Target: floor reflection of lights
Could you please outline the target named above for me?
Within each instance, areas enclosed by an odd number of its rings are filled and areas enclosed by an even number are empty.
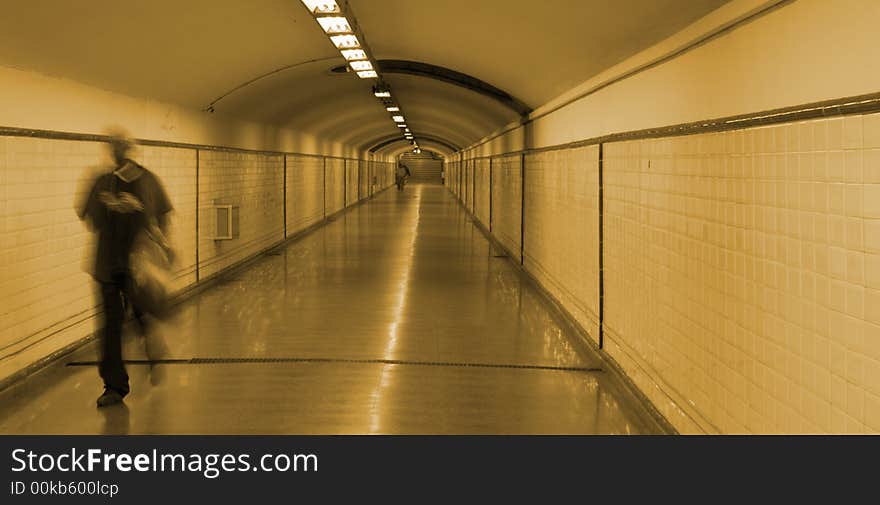
[[[400,281],[397,285],[397,290],[393,306],[392,321],[389,327],[388,339],[384,353],[384,359],[389,360],[395,359],[400,327],[403,318],[414,257],[415,247],[421,215],[421,186],[416,186],[415,191],[415,201],[414,205],[409,206],[407,220],[407,233],[398,254],[406,259],[405,267],[401,269]],[[378,384],[372,395],[370,418],[370,433],[381,433],[381,400],[390,383],[391,370],[395,365],[387,364],[382,366]]]

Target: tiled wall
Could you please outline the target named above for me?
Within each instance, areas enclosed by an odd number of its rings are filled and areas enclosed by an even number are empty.
[[[196,282],[196,236],[193,232],[196,226],[197,201],[196,170],[196,150],[191,149],[145,146],[138,150],[140,154],[134,154],[137,158],[160,178],[174,209],[168,220],[168,237],[175,251],[175,289],[181,289]]]
[[[492,228],[493,234],[501,244],[505,246],[517,261],[521,261],[522,219],[522,157],[518,154],[493,158],[492,163]]]
[[[359,190],[359,180],[358,165],[356,160],[345,160],[345,174],[346,178],[345,187],[346,194],[345,203],[346,207],[356,204],[359,200],[358,192]]]
[[[104,143],[17,137],[0,137],[0,381],[94,332],[98,301],[94,283],[89,274],[93,260],[94,236],[77,217],[75,204],[85,198],[94,177],[109,168],[110,160]],[[284,237],[284,156],[232,151],[219,151],[139,145],[131,156],[159,176],[173,205],[169,236],[177,253],[175,288],[182,289],[228,266],[280,242]],[[288,155],[288,224],[290,233],[323,219],[323,158]],[[215,200],[239,206],[241,235],[236,240],[214,242],[207,233],[211,202]],[[342,209],[342,160],[328,159],[328,212]],[[195,233],[198,197],[200,234]],[[387,177],[390,164],[381,163]],[[197,236],[199,266],[195,265]]]
[[[606,229],[607,334],[618,346],[613,352],[642,366],[644,390],[653,390],[648,382],[659,383],[702,429],[730,432],[877,433],[880,429],[880,114],[823,120],[707,135],[606,145],[607,208]]]
[[[35,353],[44,355],[73,342],[82,334],[92,332],[96,304],[89,273],[92,269],[92,235],[79,221],[74,208],[87,197],[91,182],[102,166],[109,163],[104,147],[98,143],[63,141],[46,142],[38,139],[0,137],[0,276],[0,371],[11,373],[30,364]]]
[[[326,214],[329,216],[341,210],[345,207],[345,162],[343,159],[331,158],[326,158],[326,181],[325,198]]]
[[[490,159],[482,158],[475,161],[474,174],[474,214],[484,227],[489,228],[490,212]]]
[[[367,162],[362,160],[356,161],[358,166],[359,194],[359,198],[364,199],[370,197],[370,180],[369,167]]]
[[[309,156],[286,155],[287,175],[287,234],[291,235],[321,221],[324,217],[324,158]]]
[[[605,321],[604,348],[681,433],[880,433],[880,114],[816,120],[727,132],[603,144]],[[525,267],[594,338],[598,333],[598,145],[528,153],[525,162]],[[492,234],[515,254],[519,251],[520,201],[519,155],[492,157]],[[457,189],[454,180],[449,188],[466,203],[466,188]]]
[[[467,209],[472,212],[473,210],[473,194],[474,162],[473,160],[465,160],[463,172],[463,197],[462,199]]]
[[[590,146],[573,149],[527,154],[525,162],[525,221],[527,229],[524,238],[524,265],[572,315],[591,337],[598,340],[599,310],[599,221],[598,192],[599,146]]]
[[[201,276],[207,277],[277,243],[284,238],[283,208],[284,172],[282,155],[268,155],[240,152],[206,151],[201,153],[199,170],[200,216],[199,252]],[[235,240],[213,240],[211,230],[211,204],[230,204],[238,208],[240,222],[239,226],[240,236]]]

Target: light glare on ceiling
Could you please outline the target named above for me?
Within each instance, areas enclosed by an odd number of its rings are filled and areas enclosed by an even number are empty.
[[[339,49],[360,48],[360,43],[355,35],[335,35],[330,37],[331,40],[335,46]]]

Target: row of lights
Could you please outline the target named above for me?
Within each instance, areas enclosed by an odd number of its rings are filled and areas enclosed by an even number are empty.
[[[314,16],[321,27],[348,63],[351,68],[361,78],[378,78],[378,74],[353,29],[348,19],[342,15],[342,11],[335,0],[302,0],[305,5]]]
[[[391,114],[391,119],[403,134],[404,138],[413,144],[415,149],[419,149],[412,133],[407,124],[399,105],[393,100],[390,89],[385,85],[380,86],[374,86],[373,92],[376,97],[380,99],[388,112]]]
[[[344,16],[341,7],[333,0],[302,0],[303,3],[315,17],[322,29],[329,37],[331,41],[348,63],[349,67],[362,79],[379,78],[376,69],[348,19]],[[413,144],[415,153],[421,152],[408,126],[398,104],[392,99],[390,90],[385,84],[374,86],[374,95],[382,101],[387,111],[392,114],[392,119],[403,134],[404,138]]]

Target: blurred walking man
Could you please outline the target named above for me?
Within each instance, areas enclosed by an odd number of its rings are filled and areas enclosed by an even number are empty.
[[[120,403],[129,391],[129,378],[123,362],[121,338],[126,309],[130,305],[142,331],[148,333],[148,317],[141,308],[134,293],[134,283],[130,262],[133,247],[143,234],[158,235],[160,242],[170,258],[171,251],[164,239],[167,217],[172,207],[160,180],[151,172],[128,158],[133,142],[121,134],[115,134],[109,142],[114,164],[111,171],[101,175],[96,179],[86,200],[77,210],[81,219],[88,220],[97,235],[97,247],[92,275],[99,282],[103,308],[103,328],[100,334],[100,359],[99,372],[104,384],[104,393],[96,400],[99,407]]]

